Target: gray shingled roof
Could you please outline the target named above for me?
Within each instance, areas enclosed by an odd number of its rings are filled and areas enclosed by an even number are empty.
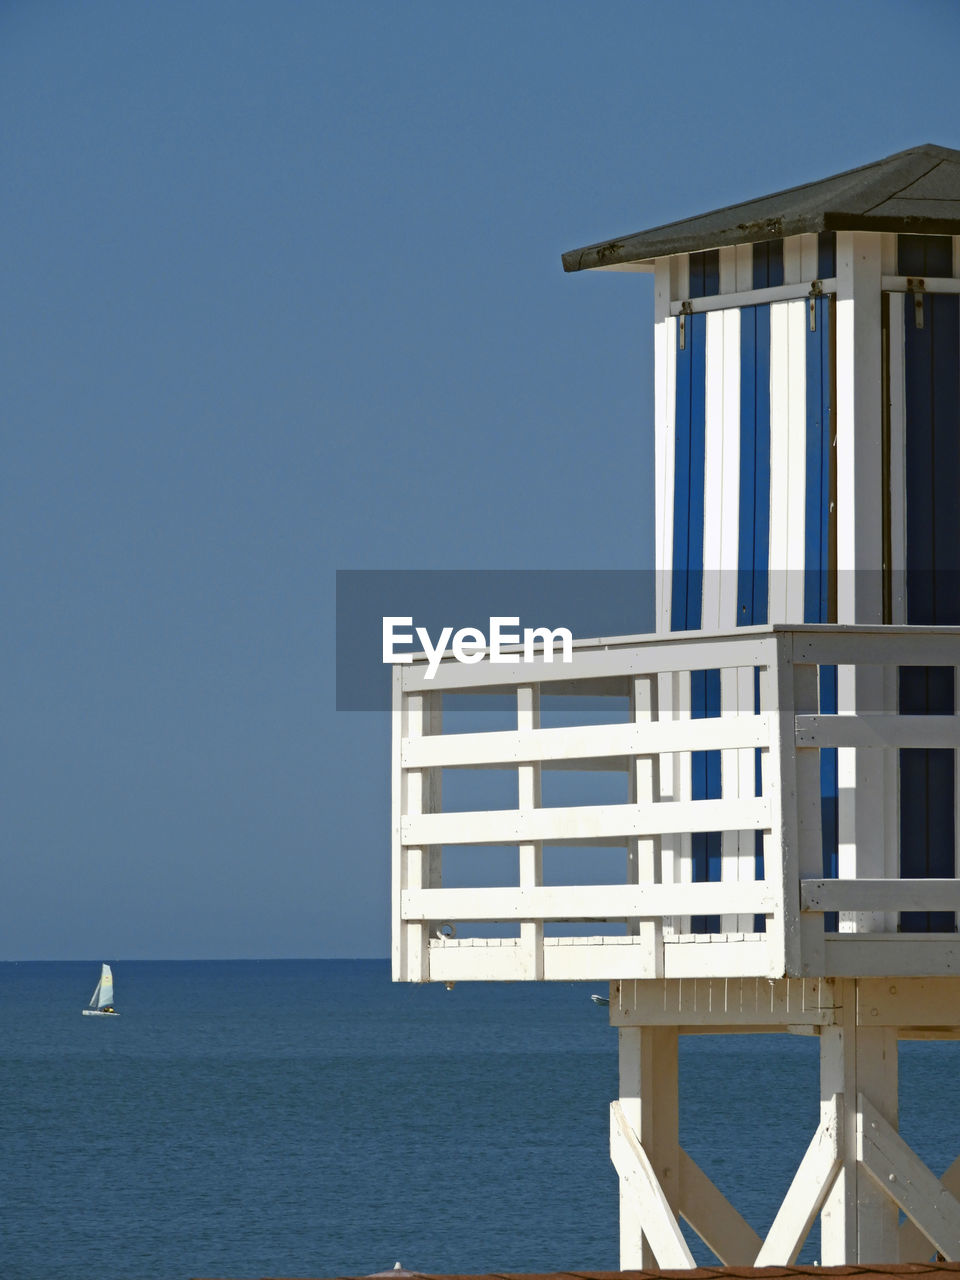
[[[836,230],[902,231],[933,234],[960,234],[960,151],[926,143],[850,171],[739,204],[562,254],[564,269],[569,272],[628,263],[650,262],[654,257],[742,243],[775,239],[792,234]]]

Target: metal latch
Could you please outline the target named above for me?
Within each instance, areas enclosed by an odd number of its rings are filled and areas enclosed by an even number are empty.
[[[914,295],[914,311],[915,329],[924,329],[924,300],[925,280],[921,278],[913,278],[907,277],[907,292]]]
[[[690,300],[684,300],[681,304],[679,319],[679,346],[680,350],[685,349],[686,341],[686,317],[693,314]]]
[[[809,294],[809,328],[811,332],[816,332],[816,305],[817,299],[823,297],[822,281],[818,279],[812,282]]]

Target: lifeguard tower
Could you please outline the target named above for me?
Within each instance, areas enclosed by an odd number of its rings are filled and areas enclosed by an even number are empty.
[[[393,971],[399,981],[609,979],[611,1020],[620,1033],[620,1097],[611,1106],[611,1150],[621,1187],[621,1267],[693,1267],[678,1221],[682,1215],[726,1264],[791,1264],[818,1214],[823,1264],[960,1258],[960,1160],[938,1180],[898,1135],[898,1038],[952,1039],[960,1035],[960,879],[957,874],[960,612],[960,152],[927,144],[812,184],[566,254],[565,269],[647,272],[655,276],[657,634],[576,642],[571,664],[442,663],[430,682],[423,662],[396,667],[394,688]],[[765,1240],[760,1238],[678,1143],[678,1035],[793,1031],[820,1037],[820,1122]],[[445,813],[440,786],[444,770],[501,769],[517,782],[511,807]],[[444,733],[444,698],[515,696],[516,722],[481,731]],[[507,884],[450,887],[445,867],[464,848],[513,850]],[[562,796],[570,771],[605,771],[617,802],[572,804]],[[619,873],[596,884],[596,858]],[[606,705],[603,715],[555,710]],[[583,876],[569,874],[577,850]]]

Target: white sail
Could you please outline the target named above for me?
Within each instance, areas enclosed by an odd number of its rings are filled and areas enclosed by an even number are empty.
[[[112,1006],[114,1001],[113,980],[110,966],[104,963],[102,967],[101,977],[95,995],[96,1003],[95,1007],[101,1009],[107,1006]]]

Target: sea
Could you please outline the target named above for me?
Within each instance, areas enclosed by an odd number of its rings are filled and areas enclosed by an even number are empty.
[[[618,1266],[618,1185],[608,1157],[608,1107],[617,1092],[617,1033],[589,995],[607,992],[601,984],[523,984],[393,985],[386,961],[112,962],[119,1019],[81,1017],[99,974],[98,962],[0,963],[0,1275],[5,1280],[172,1280],[183,1277],[361,1277],[393,1268],[448,1273],[614,1269]],[[769,1225],[818,1121],[817,1041],[812,1037],[737,1035],[681,1038],[681,1142],[761,1234]],[[900,1047],[901,1131],[938,1174],[960,1153],[960,1044],[920,1042]],[[801,1259],[818,1257],[815,1232]],[[698,1261],[714,1260],[698,1244]]]

